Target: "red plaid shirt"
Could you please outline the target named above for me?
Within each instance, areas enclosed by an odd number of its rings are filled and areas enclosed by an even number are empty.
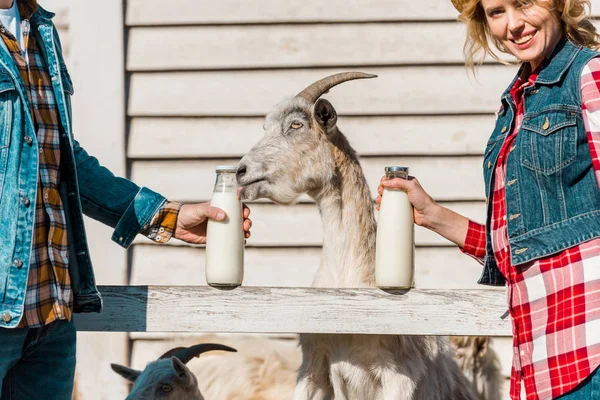
[[[38,327],[57,320],[67,320],[71,319],[73,296],[68,270],[69,256],[64,211],[58,188],[60,173],[60,137],[59,116],[49,74],[37,40],[30,24],[30,18],[37,9],[37,2],[33,0],[22,0],[17,3],[21,17],[24,49],[21,49],[17,39],[6,29],[0,25],[0,36],[6,45],[25,85],[32,109],[31,111],[36,129],[36,138],[39,151],[39,167],[37,192],[35,202],[35,224],[23,316],[18,327]],[[142,232],[153,241],[163,243],[169,240],[175,227],[180,204],[175,202],[165,202]],[[31,143],[34,139],[26,136],[25,140]]]
[[[556,398],[573,389],[600,365],[600,239],[594,239],[551,256],[546,257],[515,267],[510,264],[510,253],[507,229],[506,199],[504,186],[512,183],[506,181],[506,161],[514,147],[514,141],[523,120],[523,89],[533,84],[538,76],[535,72],[524,82],[519,78],[510,92],[517,108],[515,128],[506,138],[500,151],[493,179],[491,234],[493,253],[500,271],[506,277],[508,304],[513,323],[513,359],[510,395],[513,400],[521,399],[521,380],[523,380],[527,400],[543,400]],[[600,59],[592,59],[582,72],[581,87],[584,120],[595,172],[600,181]],[[470,221],[463,251],[482,261],[486,246],[485,226]]]

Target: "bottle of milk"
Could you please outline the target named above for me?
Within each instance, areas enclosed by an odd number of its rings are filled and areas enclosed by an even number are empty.
[[[241,202],[238,196],[238,187],[236,179],[236,166],[224,166],[216,166],[217,175],[211,202],[211,206],[217,207],[225,211],[228,217],[223,221],[208,220],[207,229],[207,238],[205,268],[207,284],[216,287],[236,287],[242,285],[243,273],[244,245],[244,233],[242,225],[242,209]]]
[[[384,188],[381,202],[377,228],[376,247],[376,285],[383,289],[406,289],[411,287],[413,283],[414,267],[413,263],[414,243],[414,227],[413,208],[405,191]],[[409,167],[390,166],[385,168],[386,179],[397,178],[408,179]]]

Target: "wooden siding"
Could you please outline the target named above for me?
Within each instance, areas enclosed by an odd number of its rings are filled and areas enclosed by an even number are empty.
[[[457,200],[485,200],[482,177],[482,157],[478,156],[427,157],[403,156],[401,157],[371,157],[362,159],[361,164],[372,192],[375,196],[377,187],[386,165],[404,165],[410,167],[410,171],[432,195],[435,199],[448,201]],[[131,176],[138,184],[151,186],[168,197],[185,201],[207,199],[211,196],[215,173],[214,169],[216,164],[237,164],[239,159],[228,159],[176,160],[148,160],[132,162]]]
[[[314,275],[319,266],[321,251],[320,247],[281,247],[247,247],[245,251],[244,274],[244,286],[310,287]],[[204,247],[172,246],[164,247],[149,245],[135,245],[133,252],[131,285],[206,285],[205,274],[205,260]],[[476,283],[481,273],[481,265],[471,258],[464,255],[455,247],[442,247],[428,248],[416,248],[415,255],[415,287],[422,289],[486,289]]]
[[[338,126],[355,148],[360,150],[360,156],[400,155],[405,156],[458,155],[482,155],[488,138],[486,132],[493,128],[494,114],[484,115],[432,115],[425,118],[421,116],[372,116],[360,117],[344,116],[339,118]],[[132,119],[130,134],[128,140],[128,158],[133,159],[178,159],[241,158],[262,136],[263,118],[212,118],[208,117],[180,118],[141,117]]]
[[[344,0],[330,0],[325,2],[318,0],[292,0],[288,1],[270,0],[262,0],[258,3],[252,2],[240,2],[236,0],[223,0],[216,2],[209,2],[193,0],[178,0],[176,6],[166,7],[161,0],[128,0],[127,5],[126,21],[128,26],[159,25],[245,24],[298,23],[313,23],[391,21],[389,22],[456,20],[458,14],[449,1],[433,0],[370,0],[357,6]],[[600,7],[600,0],[592,0],[592,10],[596,16]]]
[[[128,111],[130,116],[258,116],[266,114],[271,108],[285,97],[295,95],[314,81],[349,68],[319,69],[286,70],[218,71],[153,72],[131,74],[129,106]],[[492,113],[499,108],[499,96],[513,77],[516,68],[499,65],[487,65],[480,68],[478,82],[468,76],[464,66],[433,66],[382,67],[352,68],[379,75],[376,79],[353,81],[337,87],[324,97],[332,102],[340,115],[466,114],[479,113]]]

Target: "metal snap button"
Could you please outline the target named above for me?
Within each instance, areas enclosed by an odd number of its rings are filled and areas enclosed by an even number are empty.
[[[546,119],[542,127],[545,131],[546,130],[549,128],[550,124],[548,117],[546,117]]]
[[[31,136],[28,135],[24,137],[24,141],[28,144],[32,144],[33,141]]]
[[[8,313],[4,313],[2,316],[2,320],[6,323],[10,322],[12,318],[10,314]]]
[[[20,269],[23,265],[23,263],[21,259],[17,258],[18,259],[15,259],[13,263],[16,267]]]

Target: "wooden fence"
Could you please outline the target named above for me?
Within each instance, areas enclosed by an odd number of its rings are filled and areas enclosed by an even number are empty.
[[[352,289],[241,287],[231,290],[224,290],[203,286],[101,286],[105,310],[100,314],[78,315],[75,320],[79,331],[142,332],[211,332],[234,333],[320,333],[434,335],[470,335],[507,336],[511,334],[510,322],[507,317],[505,296],[503,290],[452,290],[416,289],[400,291],[384,291],[377,289]]]

